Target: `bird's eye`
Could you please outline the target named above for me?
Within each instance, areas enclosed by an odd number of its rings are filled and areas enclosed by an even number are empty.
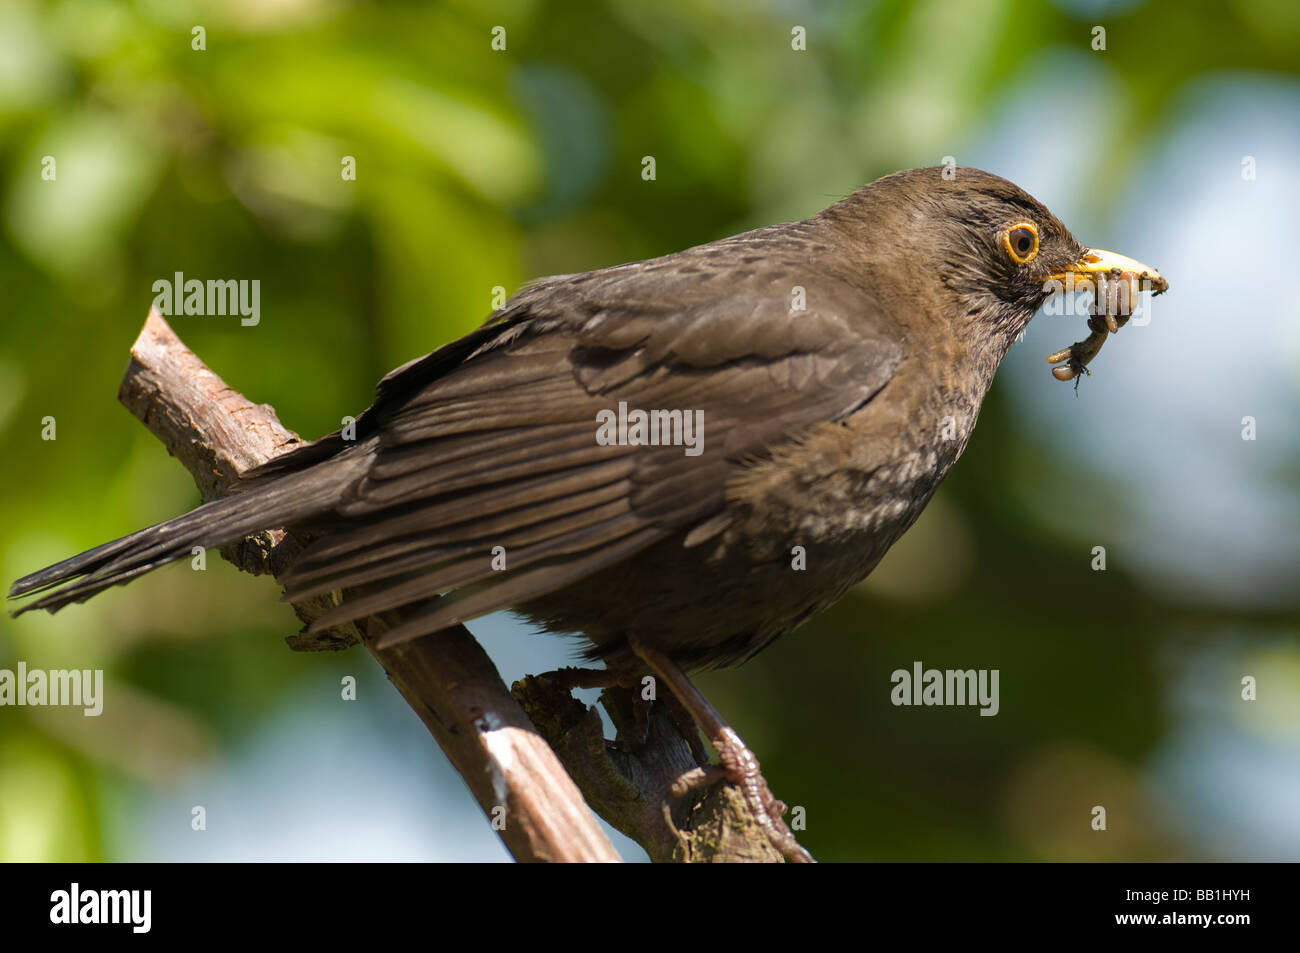
[[[1039,249],[1039,239],[1036,226],[1031,223],[1020,223],[1013,226],[1003,233],[1003,244],[1010,257],[1018,264],[1025,264],[1035,258]]]

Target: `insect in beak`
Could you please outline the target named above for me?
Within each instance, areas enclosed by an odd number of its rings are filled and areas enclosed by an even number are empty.
[[[1052,370],[1053,376],[1062,381],[1076,380],[1076,392],[1080,375],[1087,372],[1087,365],[1096,357],[1109,334],[1116,333],[1130,318],[1141,291],[1150,289],[1156,296],[1168,290],[1169,283],[1157,270],[1125,256],[1104,250],[1090,249],[1076,262],[1059,272],[1052,273],[1046,280],[1053,290],[1074,291],[1090,290],[1094,292],[1092,315],[1088,320],[1090,336],[1048,356],[1048,362],[1057,365]]]

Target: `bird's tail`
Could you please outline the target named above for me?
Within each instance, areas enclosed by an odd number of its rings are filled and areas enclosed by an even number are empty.
[[[69,604],[83,602],[107,588],[123,584],[158,567],[190,555],[194,547],[215,548],[262,530],[285,526],[328,512],[338,503],[344,490],[362,474],[362,459],[354,453],[344,453],[300,471],[288,473],[273,480],[255,482],[251,488],[202,505],[188,513],[99,546],[16,580],[8,590],[10,599],[58,588],[53,592],[12,612],[16,616],[33,609],[57,610]]]

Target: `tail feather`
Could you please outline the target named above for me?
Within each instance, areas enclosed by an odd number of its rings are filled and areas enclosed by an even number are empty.
[[[189,556],[195,546],[210,548],[221,546],[256,532],[291,524],[329,511],[337,505],[345,489],[364,472],[365,458],[354,450],[321,463],[203,505],[183,515],[104,544],[16,580],[7,593],[11,599],[56,590],[13,611],[14,616],[38,608],[53,612],[69,604],[83,602],[105,589],[122,584],[170,562]]]

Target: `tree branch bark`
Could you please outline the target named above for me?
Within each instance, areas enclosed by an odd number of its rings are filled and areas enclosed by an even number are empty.
[[[375,641],[393,621],[389,616],[376,616],[336,629],[309,643],[295,636],[288,640],[295,649],[328,649],[363,643],[451,760],[515,859],[523,861],[616,861],[621,860],[559,761],[504,685],[492,661],[462,625],[388,649],[375,649]],[[240,474],[299,444],[298,436],[280,424],[272,407],[252,403],[230,388],[185,346],[157,311],[152,311],[134,345],[118,398],[190,472],[206,501],[221,496]],[[255,574],[282,572],[307,542],[293,533],[275,528],[222,551],[240,569]],[[326,598],[294,605],[299,617],[308,623],[332,603]]]

